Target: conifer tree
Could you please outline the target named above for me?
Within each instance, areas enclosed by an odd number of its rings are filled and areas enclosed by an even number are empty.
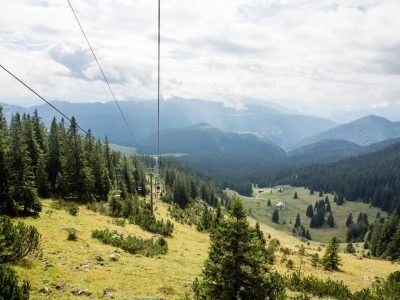
[[[329,226],[330,228],[331,226],[331,228],[335,226],[335,224],[332,212],[331,211],[328,217],[327,222]]]
[[[352,213],[349,213],[349,214],[346,221],[346,227],[350,227],[353,223],[354,224],[353,220],[353,216]]]
[[[208,258],[203,269],[201,280],[196,282],[194,286],[195,297],[198,299],[275,299],[278,288],[270,283],[271,277],[268,271],[266,258],[263,244],[257,236],[255,230],[251,229],[247,221],[245,212],[239,199],[234,199],[226,220],[221,220],[220,224],[211,237],[211,244]]]
[[[272,220],[274,223],[279,224],[279,213],[277,209],[275,209],[272,215]]]
[[[271,206],[271,202],[270,198],[268,198],[267,205],[267,206]]]
[[[297,190],[294,194],[293,198],[295,199],[299,199],[298,198]]]
[[[341,260],[338,253],[339,253],[339,242],[337,238],[333,237],[329,243],[329,244],[325,252],[321,262],[325,270],[330,271],[335,271],[339,270],[339,266],[341,265]]]
[[[311,204],[309,205],[308,206],[306,212],[306,216],[310,218],[312,218],[314,215],[314,210]]]
[[[53,118],[50,129],[50,132],[48,138],[47,166],[48,179],[52,192],[61,192],[58,190],[56,190],[56,186],[57,178],[58,174],[61,173],[61,138],[59,134],[59,126],[57,123],[55,118]]]
[[[7,152],[8,146],[8,132],[7,123],[4,116],[2,112],[3,108],[0,105],[0,214],[5,213],[11,213],[13,209],[10,206],[8,191],[8,164],[7,160],[8,150]]]
[[[36,194],[34,179],[35,179],[31,164],[28,150],[26,145],[24,142],[20,115],[18,113],[13,116],[10,129],[10,150],[8,153],[8,164],[11,171],[9,177],[9,198],[14,209],[23,208],[24,213],[28,213],[30,211],[37,213],[41,211],[41,206]]]
[[[301,214],[297,213],[295,221],[295,225],[294,226],[295,228],[300,227],[301,223],[300,215]]]

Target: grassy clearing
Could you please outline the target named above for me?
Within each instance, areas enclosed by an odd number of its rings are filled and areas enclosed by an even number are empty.
[[[333,201],[334,196],[326,193],[323,197],[319,197],[319,193],[315,191],[314,195],[310,195],[310,191],[307,189],[288,186],[284,186],[284,192],[278,192],[277,187],[264,189],[264,192],[260,193],[258,189],[253,190],[254,197],[247,197],[239,195],[235,191],[228,190],[229,195],[238,195],[242,200],[246,209],[251,209],[252,215],[259,221],[272,227],[286,232],[292,235],[292,231],[297,213],[300,213],[301,221],[305,228],[309,230],[314,241],[323,242],[328,242],[334,235],[343,241],[345,241],[347,229],[345,223],[349,213],[352,212],[355,223],[360,212],[367,213],[370,224],[375,220],[377,214],[381,210],[360,202],[353,202],[347,201],[341,206],[336,205]],[[331,228],[326,224],[322,227],[317,229],[310,228],[310,219],[306,215],[307,206],[310,204],[314,205],[317,200],[324,199],[327,195],[330,201],[335,223],[335,227]],[[272,223],[272,216],[275,206],[278,202],[283,202],[287,205],[285,209],[279,211],[279,224]],[[298,199],[292,199],[296,191],[298,195]],[[266,206],[269,198],[272,204],[271,206]],[[386,215],[382,211],[381,216]],[[325,220],[329,216],[327,212]],[[283,224],[285,220],[286,224]]]
[[[160,237],[144,231],[137,226],[129,223],[122,227],[114,223],[112,218],[92,212],[84,206],[80,206],[77,216],[72,216],[65,209],[58,210],[51,207],[52,200],[43,200],[43,213],[38,218],[26,218],[22,221],[37,227],[42,236],[43,255],[41,259],[37,258],[26,259],[13,267],[23,279],[29,280],[32,285],[31,299],[81,299],[86,297],[72,295],[72,291],[86,288],[92,291],[91,299],[103,299],[103,289],[108,288],[117,299],[140,297],[161,297],[167,299],[179,299],[189,290],[195,277],[199,275],[207,255],[209,243],[208,235],[197,231],[194,226],[183,225],[175,221],[172,237],[166,238],[168,245],[168,253],[150,258],[125,252],[113,246],[105,245],[90,236],[93,229],[104,229],[115,230],[126,235],[132,235],[146,239]],[[360,253],[353,255],[341,253],[343,264],[341,272],[328,272],[312,268],[309,255],[319,251],[321,257],[324,250],[322,243],[312,241],[306,250],[307,253],[303,260],[302,273],[337,280],[343,280],[353,290],[369,286],[375,276],[384,277],[399,268],[399,265],[384,261],[368,259],[359,259]],[[293,253],[287,257],[294,261],[294,269],[289,271],[282,260],[283,252],[277,252],[276,269],[282,273],[298,271],[299,257],[296,253],[300,243],[299,239],[279,229],[261,223],[261,228],[266,235],[279,239],[281,246],[291,249]],[[167,205],[156,202],[156,219],[167,218]],[[77,232],[77,241],[67,241],[67,228],[75,228]],[[45,286],[51,288],[51,294],[46,296],[38,291]],[[119,258],[116,262],[109,259],[110,253],[118,252]],[[105,260],[99,264],[98,256]],[[256,220],[249,218],[253,226]],[[359,251],[362,245],[355,245]]]
[[[25,218],[23,221],[36,227],[42,235],[43,258],[25,261],[14,267],[21,277],[30,281],[32,285],[32,299],[43,299],[44,295],[38,291],[45,285],[53,290],[48,298],[68,299],[83,298],[72,295],[72,291],[78,289],[90,289],[93,293],[90,298],[95,299],[103,298],[103,291],[106,287],[111,290],[116,299],[151,296],[152,297],[176,298],[184,294],[200,271],[207,254],[209,240],[207,234],[198,232],[192,227],[175,223],[173,237],[166,239],[168,243],[168,253],[151,258],[127,253],[115,247],[103,244],[95,239],[91,238],[91,231],[97,229],[106,229],[115,230],[126,235],[133,235],[146,239],[160,237],[144,231],[135,225],[127,224],[123,227],[113,224],[112,218],[95,213],[89,210],[84,206],[80,206],[78,216],[72,216],[64,210],[58,210],[51,208],[52,200],[43,200],[43,213],[37,218]],[[156,219],[167,218],[167,207],[163,204],[157,202]],[[77,228],[77,240],[68,242],[66,228]],[[109,257],[112,252],[117,252],[120,256],[119,260],[114,262],[110,261]],[[98,263],[97,256],[104,258],[103,267]],[[55,289],[58,284],[62,289]]]

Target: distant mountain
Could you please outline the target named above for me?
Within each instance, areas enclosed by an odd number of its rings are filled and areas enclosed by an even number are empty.
[[[362,152],[363,147],[357,144],[348,141],[340,140],[323,140],[313,144],[307,145],[288,152],[291,161],[295,163],[323,163],[337,161],[341,159],[359,154]]]
[[[297,164],[326,163],[338,161],[345,158],[358,156],[364,154],[375,152],[385,148],[393,144],[400,142],[400,138],[394,138],[371,144],[367,146],[363,146],[344,140],[324,140],[289,151],[288,155],[291,162]]]
[[[393,122],[385,118],[373,115],[371,115],[330,129],[319,133],[309,138],[304,139],[297,143],[291,144],[297,146],[297,147],[316,143],[317,142],[325,140],[343,140],[364,146],[368,145],[389,139],[400,137],[400,122]]]
[[[255,135],[247,133],[231,133],[225,132],[207,123],[200,123],[185,128],[162,131],[160,138],[161,142],[160,147],[161,154],[179,154],[181,160],[194,166],[201,171],[213,176],[216,181],[221,182],[228,180],[233,180],[246,174],[250,174],[256,170],[266,170],[272,167],[276,167],[287,163],[287,157],[285,151],[277,145],[263,141]],[[156,153],[156,136],[153,135],[141,141],[142,149],[147,153]]]
[[[182,128],[202,122],[208,123],[226,132],[247,133],[252,133],[265,141],[271,141],[283,147],[287,145],[338,125],[331,120],[305,115],[290,113],[291,111],[278,105],[267,104],[250,104],[240,109],[226,106],[223,103],[196,99],[184,99],[175,97],[161,102],[161,128],[165,130]],[[100,103],[74,103],[55,101],[54,105],[70,116],[74,115],[78,120],[82,128],[91,128],[96,136],[102,138],[107,134],[111,142],[121,145],[133,146],[129,133],[122,120],[114,102]],[[156,131],[156,118],[157,114],[155,101],[127,101],[119,103],[137,138],[141,139],[148,136]],[[4,110],[10,114],[16,112],[33,112],[36,108],[48,125],[54,116],[60,116],[47,105],[43,105],[25,108],[8,105]]]

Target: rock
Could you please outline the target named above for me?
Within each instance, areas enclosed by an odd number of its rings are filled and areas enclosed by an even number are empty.
[[[52,291],[51,290],[49,287],[45,286],[43,287],[38,291],[41,293],[48,294]]]
[[[56,290],[63,290],[63,285],[59,284],[58,283],[55,287]]]
[[[119,254],[114,252],[115,253],[110,254],[109,259],[112,261],[118,261],[119,257]]]
[[[76,296],[89,296],[93,293],[88,289],[78,289],[80,290],[76,290],[72,291],[72,294]]]
[[[87,271],[91,270],[90,269],[90,263],[88,262],[84,264],[81,264],[79,268],[82,269],[86,270]]]
[[[109,297],[113,299],[114,299],[114,297],[110,289],[106,288],[103,290],[103,296]]]

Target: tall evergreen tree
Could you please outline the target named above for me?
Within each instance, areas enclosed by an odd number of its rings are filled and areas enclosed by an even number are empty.
[[[222,220],[220,225],[211,237],[211,244],[208,258],[205,263],[200,282],[196,281],[194,290],[196,298],[203,299],[276,299],[276,289],[269,281],[270,277],[268,273],[267,263],[263,244],[257,236],[255,230],[251,229],[247,221],[245,212],[239,199],[235,199],[229,212],[227,220]]]
[[[335,226],[335,224],[333,216],[332,211],[331,211],[328,217],[327,222],[329,226],[330,228],[331,226],[331,228]]]
[[[10,150],[8,153],[8,164],[11,171],[9,178],[9,198],[11,205],[14,209],[23,208],[24,213],[28,213],[30,211],[37,213],[41,211],[41,206],[37,197],[34,180],[35,179],[31,164],[31,162],[26,144],[24,143],[23,132],[20,115],[18,113],[12,117],[10,131]]]
[[[294,194],[293,198],[295,199],[299,199],[298,198],[297,190]]]
[[[310,218],[312,218],[314,215],[314,210],[312,205],[310,205],[312,204],[308,205],[306,212],[306,216]]]
[[[59,193],[61,191],[56,189],[57,176],[62,173],[61,164],[61,137],[59,133],[59,126],[57,123],[55,118],[53,118],[50,129],[50,132],[48,138],[47,163],[48,182],[50,183],[51,191],[55,193]]]
[[[9,171],[7,159],[8,151],[8,132],[7,123],[4,116],[2,112],[3,108],[0,105],[0,213],[12,213],[13,208],[9,200],[8,187],[8,181]]]
[[[350,227],[350,225],[354,224],[353,219],[353,217],[352,213],[349,213],[349,214],[346,221],[346,227]]]
[[[272,215],[272,220],[274,223],[279,224],[279,213],[277,209],[275,209]]]
[[[295,228],[300,227],[301,223],[300,215],[301,214],[297,213],[295,221],[295,225],[294,226]]]
[[[329,243],[329,244],[326,250],[322,259],[322,265],[326,271],[335,271],[339,270],[339,266],[341,265],[341,260],[338,253],[339,253],[339,242],[337,238],[333,237]]]

